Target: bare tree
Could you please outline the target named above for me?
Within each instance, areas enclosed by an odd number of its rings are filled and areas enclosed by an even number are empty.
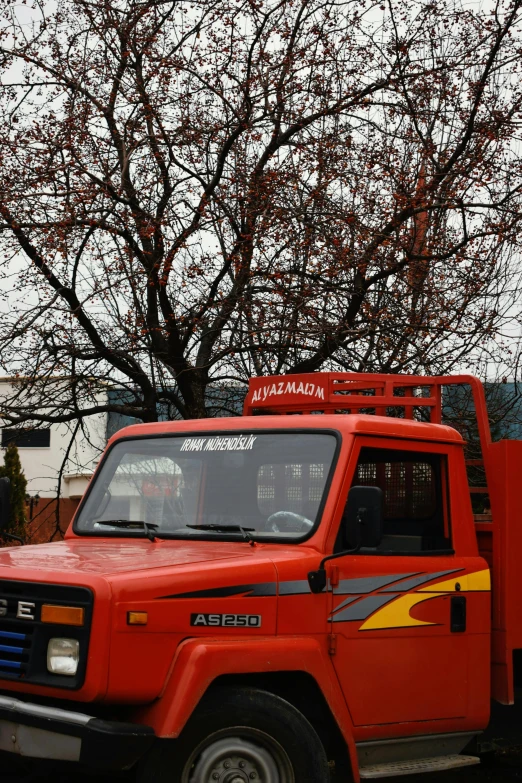
[[[364,0],[61,0],[51,7],[42,0],[29,0],[23,11],[9,2],[3,11],[0,36],[2,119],[0,126],[0,226],[2,291],[10,310],[0,325],[1,364],[25,377],[24,393],[1,403],[3,417],[13,424],[75,420],[106,409],[154,421],[160,407],[187,418],[209,415],[208,385],[268,372],[291,373],[334,367],[395,371],[444,371],[457,365],[471,350],[492,344],[515,313],[522,171],[518,147],[522,101],[520,18],[522,0],[500,0],[490,11],[474,10],[456,0],[388,0],[380,5]],[[100,401],[96,390],[101,381],[119,382],[125,391],[118,400]],[[54,376],[71,379],[58,398],[47,393]]]

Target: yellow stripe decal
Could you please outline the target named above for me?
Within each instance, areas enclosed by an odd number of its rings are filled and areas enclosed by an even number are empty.
[[[456,592],[489,592],[491,588],[491,581],[489,568],[481,571],[457,577],[420,588],[418,591],[399,596],[390,603],[375,612],[361,625],[359,630],[373,630],[437,625],[435,623],[419,620],[411,617],[410,612],[413,607],[420,603],[430,599],[439,597]]]
[[[461,592],[490,591],[491,589],[490,569],[485,570],[461,576],[457,576],[452,579],[430,585],[426,587],[420,588],[420,592],[458,592],[456,586],[459,583]]]
[[[432,594],[420,596],[418,593],[411,593],[399,597],[394,601],[375,613],[367,620],[363,624],[359,630],[371,630],[420,626],[435,625],[436,623],[427,622],[415,619],[410,616],[410,611],[415,605],[438,596],[438,594]]]

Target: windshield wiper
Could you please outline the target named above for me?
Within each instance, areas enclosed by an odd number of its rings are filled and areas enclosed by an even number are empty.
[[[155,531],[158,529],[159,525],[154,523],[149,523],[139,520],[133,521],[121,519],[117,519],[113,520],[96,520],[95,524],[114,527],[122,529],[143,529],[147,538],[153,542],[155,537]]]
[[[226,525],[211,523],[213,524],[205,524],[185,525],[189,528],[198,530],[222,532],[240,532],[245,541],[253,544],[254,540],[249,534],[251,532],[255,532],[255,528],[247,528],[240,525]]]

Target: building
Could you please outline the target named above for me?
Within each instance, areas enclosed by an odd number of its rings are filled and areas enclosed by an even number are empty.
[[[13,441],[17,445],[22,466],[27,482],[27,517],[29,525],[29,541],[34,542],[45,541],[66,529],[88,484],[107,441],[108,418],[106,413],[95,414],[84,421],[75,433],[76,422],[45,424],[34,426],[14,426],[2,423],[2,407],[16,396],[23,396],[23,381],[3,376],[0,380],[0,461],[8,444]],[[46,393],[59,399],[60,381],[56,380],[54,389],[46,380]],[[107,399],[108,389],[102,387],[95,393],[99,404]],[[35,394],[35,400],[39,395],[39,389]],[[35,408],[41,404],[36,400]]]
[[[86,489],[109,438],[117,431],[140,420],[114,412],[103,412],[85,418],[76,432],[77,421],[16,427],[2,422],[2,407],[6,408],[16,397],[30,406],[34,397],[34,408],[42,407],[50,399],[55,410],[59,410],[60,388],[68,379],[46,379],[36,387],[32,383],[29,391],[24,392],[24,379],[0,377],[0,461],[9,442],[14,441],[18,448],[23,470],[27,480],[27,513],[31,543],[45,541],[66,529]],[[209,412],[214,415],[228,416],[241,414],[245,388],[237,385],[216,385],[208,391]],[[93,406],[132,404],[133,395],[126,389],[99,383],[93,395]],[[162,407],[158,411],[159,421],[176,417],[175,412]]]
[[[84,421],[81,428],[74,434],[74,423],[64,423],[44,424],[34,427],[1,425],[2,399],[7,399],[17,392],[17,382],[9,378],[0,378],[0,457],[9,443],[13,440],[18,447],[22,465],[27,481],[27,492],[30,497],[51,498],[56,496],[60,485],[60,495],[65,498],[78,499],[83,495],[101,453],[106,445],[107,433],[107,413],[95,414]],[[107,398],[108,390],[101,389],[98,399],[101,404]]]

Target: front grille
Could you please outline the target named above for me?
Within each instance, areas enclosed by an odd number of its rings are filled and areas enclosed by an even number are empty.
[[[18,679],[26,676],[31,651],[33,632],[33,628],[26,629],[18,625],[8,624],[4,621],[0,620],[0,677],[7,675]]]
[[[0,579],[0,680],[17,680],[42,685],[71,689],[76,689],[82,686],[85,677],[93,603],[92,592],[86,588],[63,585],[46,584]],[[63,637],[77,639],[80,645],[80,663],[77,673],[73,678],[49,673],[47,669],[47,649],[49,640],[54,637]],[[85,623],[83,627],[79,627],[45,623],[41,623],[41,607],[45,604],[54,604],[84,608]],[[20,619],[20,606],[22,606],[22,615]]]

